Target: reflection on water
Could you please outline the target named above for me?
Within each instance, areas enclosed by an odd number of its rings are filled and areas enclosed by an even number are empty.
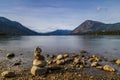
[[[76,52],[78,53],[80,49],[84,49],[90,52],[98,54],[107,56],[112,57],[110,56],[114,57],[118,57],[119,56],[120,58],[120,48],[119,50],[120,44],[120,36],[22,36],[18,37],[0,37],[0,48],[10,50],[27,49],[31,51],[33,51],[34,48],[38,46],[40,46],[43,50],[44,53],[55,53]]]

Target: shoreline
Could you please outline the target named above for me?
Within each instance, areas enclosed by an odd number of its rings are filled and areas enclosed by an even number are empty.
[[[75,62],[74,61],[66,63],[61,65],[57,64],[57,65],[56,67],[55,63],[51,63],[50,61],[55,60],[58,55],[59,55],[61,54],[54,54],[54,55],[52,54],[48,56],[48,54],[44,55],[48,64],[47,67],[52,66],[52,70],[49,70],[46,74],[39,76],[35,76],[31,75],[30,70],[32,66],[32,59],[30,62],[26,62],[26,63],[22,60],[21,59],[21,64],[19,65],[13,65],[17,62],[19,62],[19,59],[18,61],[14,60],[13,60],[16,56],[12,59],[5,59],[0,61],[0,73],[2,73],[2,72],[7,70],[14,71],[16,75],[15,77],[11,78],[5,78],[0,75],[0,79],[7,80],[11,79],[16,80],[22,80],[20,79],[24,80],[28,79],[29,80],[29,79],[38,80],[49,80],[47,79],[52,80],[107,80],[105,79],[110,80],[119,80],[120,78],[120,73],[119,68],[120,66],[116,64],[115,63],[113,60],[109,60],[106,58],[101,57],[96,55],[93,55],[95,56],[102,60],[103,61],[98,61],[101,66],[105,66],[103,65],[107,64],[113,67],[114,69],[115,67],[115,72],[103,71],[105,70],[94,67],[91,66],[92,63],[88,62],[88,59],[94,54],[89,54],[89,52],[85,53],[81,53],[77,54],[77,53],[72,54],[68,54],[69,56],[68,58],[74,57],[73,58],[79,57],[80,59],[85,58],[85,61],[88,63],[83,67],[82,68],[78,67],[78,64],[74,64],[71,62]],[[64,52],[62,55],[65,55]],[[56,68],[55,70],[53,69]],[[22,55],[24,55],[23,53]]]

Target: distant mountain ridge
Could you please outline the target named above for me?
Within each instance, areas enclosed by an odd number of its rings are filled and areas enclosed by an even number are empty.
[[[76,34],[76,35],[83,34],[96,33],[103,34],[107,34],[105,33],[110,34],[111,34],[111,33],[115,35],[118,34],[120,34],[120,23],[110,24],[106,24],[101,22],[89,20],[87,20],[80,25],[76,28],[73,30],[60,30],[60,29],[50,32],[43,33],[39,33],[29,29],[30,28],[28,28],[24,26],[18,22],[14,21],[12,21],[4,17],[0,17],[0,35],[8,35],[12,36],[21,35],[65,35]]]
[[[12,21],[4,17],[0,17],[0,35],[36,35],[40,34],[36,32],[32,30],[31,30],[19,23],[15,21]]]
[[[0,35],[8,35],[12,36],[21,35],[67,35],[71,33],[71,30],[60,30],[60,29],[50,32],[43,33],[39,33],[29,29],[18,22],[14,21],[12,21],[4,17],[0,17]]]
[[[71,34],[72,30],[65,30],[59,29],[51,32],[43,33],[43,35],[67,35]]]
[[[87,20],[84,22],[72,31],[72,34],[83,34],[88,33],[101,32],[107,32],[111,31],[120,30],[120,23],[110,24],[106,24],[101,22],[89,20]]]

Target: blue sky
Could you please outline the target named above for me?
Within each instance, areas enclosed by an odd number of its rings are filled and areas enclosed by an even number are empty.
[[[31,29],[34,30],[41,32],[54,31],[52,30],[61,29],[69,29],[71,30],[75,28],[79,25],[86,20],[92,20],[99,21],[107,23],[113,23],[120,22],[120,0],[0,0],[0,16],[6,17],[12,20],[17,21],[21,23]]]

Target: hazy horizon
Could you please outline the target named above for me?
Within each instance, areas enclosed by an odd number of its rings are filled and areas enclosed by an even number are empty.
[[[36,0],[38,1],[32,0],[5,0],[3,1],[4,0],[0,1],[0,16],[5,17],[14,21],[18,21],[19,22],[25,26],[29,28],[38,32],[48,32],[53,31],[57,29],[65,29],[72,30],[86,20],[91,20],[100,21],[106,23],[113,23],[120,22],[120,4],[119,6],[120,1],[116,0],[91,0],[93,1],[87,0],[50,0]]]

